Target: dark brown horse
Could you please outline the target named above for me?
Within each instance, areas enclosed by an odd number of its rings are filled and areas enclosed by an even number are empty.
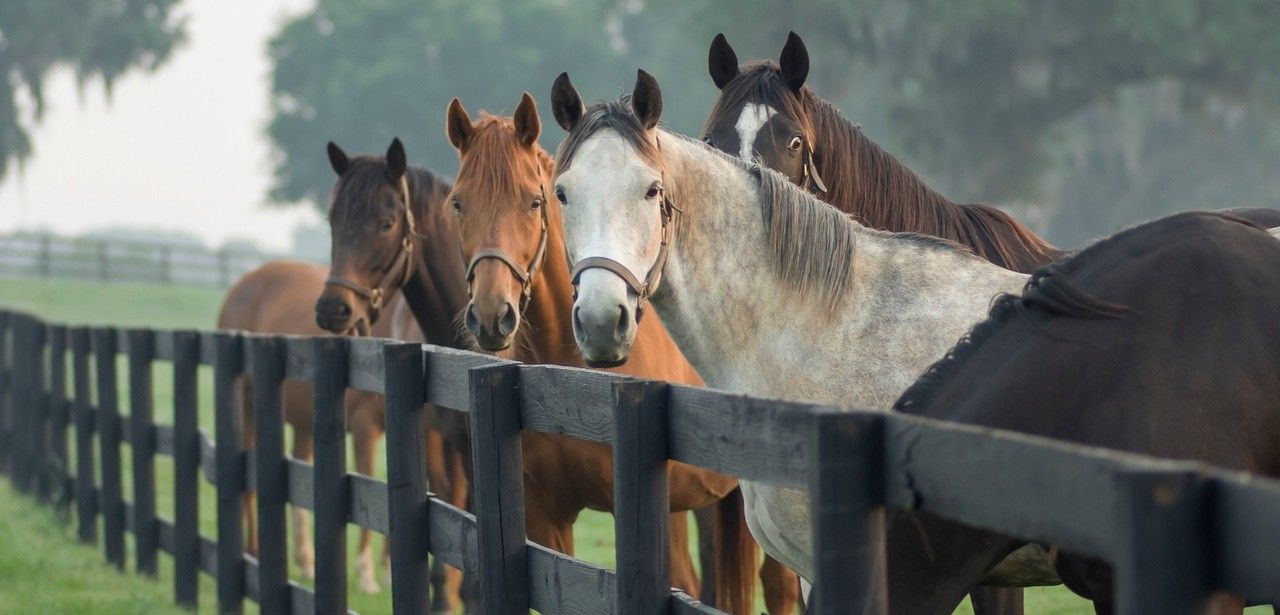
[[[1230,469],[1280,478],[1280,326],[1280,242],[1251,222],[1217,212],[1179,214],[1123,231],[1033,275],[1021,296],[1005,296],[995,303],[988,318],[901,396],[895,409],[917,415],[1015,431],[1157,457],[1197,460]],[[891,612],[948,614],[992,564],[1025,542],[926,516],[899,511],[890,524],[888,540]],[[1095,601],[1099,613],[1111,613],[1113,593],[1109,566],[1100,561],[1063,554],[1057,567],[1068,587]],[[1240,612],[1240,600],[1209,595],[1205,587],[1204,601],[1214,601],[1220,612]]]
[[[559,202],[553,196],[554,161],[536,142],[542,128],[535,101],[525,92],[511,119],[485,114],[474,123],[457,98],[449,106],[446,119],[449,140],[459,152],[461,167],[449,201],[455,216],[472,296],[464,317],[465,327],[487,351],[508,350],[520,361],[585,367],[574,341],[571,314],[573,290],[567,269]],[[532,540],[566,553],[573,553],[572,523],[582,509],[613,510],[612,459],[609,447],[550,434],[527,432],[521,435],[525,462],[527,527]],[[674,462],[670,466],[672,584],[696,596],[699,589],[688,551],[687,512],[721,500],[737,483],[728,477]],[[719,548],[717,606],[734,613],[750,613],[753,606],[754,549],[741,513],[722,514],[724,545],[741,545],[745,553]],[[643,322],[630,361],[609,371],[694,385],[702,384],[655,316]]]
[[[458,246],[452,218],[444,213],[444,203],[451,186],[425,169],[409,168],[402,143],[395,138],[384,157],[366,156],[349,157],[334,143],[328,145],[329,162],[338,176],[328,208],[332,242],[331,267],[324,291],[315,303],[315,322],[328,331],[362,333],[377,324],[391,297],[401,292],[427,343],[458,348],[471,348],[470,340],[452,320],[466,306],[467,292],[462,265],[458,261]],[[465,415],[450,410],[431,408],[441,435],[448,476],[431,476],[433,488],[454,505],[466,508],[471,464]],[[433,611],[451,610],[456,603],[457,571],[437,566],[433,571],[433,584],[436,588]],[[441,446],[431,446],[428,453],[441,452]]]
[[[791,32],[777,63],[765,59],[740,66],[736,54],[721,33],[711,43],[708,62],[711,77],[721,92],[704,125],[703,139],[718,150],[772,167],[869,227],[896,232],[909,231],[947,238],[968,247],[987,260],[1009,269],[1026,273],[1064,254],[1001,210],[985,204],[952,202],[927,186],[921,178],[870,139],[832,105],[804,85],[809,71],[809,55],[800,37]]]

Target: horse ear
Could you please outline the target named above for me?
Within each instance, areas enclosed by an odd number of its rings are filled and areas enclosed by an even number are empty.
[[[388,179],[397,182],[407,169],[407,159],[404,147],[398,137],[395,137],[387,150],[385,159],[386,161]]]
[[[781,74],[785,82],[792,91],[798,94],[803,87],[809,71],[809,57],[805,45],[800,37],[793,30],[789,35],[780,56]]]
[[[661,91],[655,78],[641,68],[637,72],[637,79],[631,99],[632,108],[646,130],[651,130],[657,125],[661,115],[662,107]]]
[[[556,79],[553,85],[551,96],[554,116],[559,126],[567,132],[571,132],[581,118],[585,109],[581,98],[569,78],[567,72],[562,72]]]
[[[449,103],[446,114],[446,133],[451,144],[460,152],[465,150],[473,133],[473,123],[468,113],[463,106],[459,98],[455,98]]]
[[[722,32],[714,37],[710,47],[708,59],[709,73],[717,88],[722,89],[740,73],[739,62],[735,53]]]
[[[342,176],[350,167],[350,160],[343,150],[335,143],[331,141],[329,141],[327,147],[328,157],[332,168],[338,176]]]
[[[513,120],[516,132],[522,142],[526,147],[531,146],[536,142],[540,134],[541,124],[536,102],[528,92],[524,92],[520,101],[513,115]]]

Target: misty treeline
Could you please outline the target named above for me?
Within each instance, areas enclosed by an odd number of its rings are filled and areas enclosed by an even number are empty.
[[[708,43],[716,32],[725,32],[741,58],[776,57],[789,29],[804,36],[814,64],[808,84],[953,200],[994,202],[1010,209],[1066,247],[1132,222],[1191,207],[1280,206],[1280,4],[1273,0],[318,0],[314,8],[285,22],[268,46],[273,61],[271,121],[267,130],[276,152],[271,199],[282,202],[306,200],[322,207],[333,179],[323,153],[324,143],[334,139],[349,151],[383,152],[393,135],[403,138],[414,162],[450,176],[456,167],[456,156],[442,135],[445,104],[456,95],[473,111],[511,112],[524,89],[544,104],[544,146],[553,147],[562,137],[545,103],[552,79],[567,70],[588,99],[617,96],[630,87],[637,67],[653,72],[664,89],[664,120],[673,131],[696,135],[717,92],[705,72]],[[15,100],[35,95],[51,66],[70,65],[85,80],[106,82],[132,67],[153,68],[183,39],[179,0],[6,0],[0,4],[0,175],[6,164],[30,154],[28,129],[35,119],[19,116]]]

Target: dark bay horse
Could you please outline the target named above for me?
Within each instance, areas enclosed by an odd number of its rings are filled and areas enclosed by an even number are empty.
[[[1249,221],[1221,213],[1182,213],[1118,233],[1065,260],[1035,272],[1020,295],[999,298],[987,319],[904,393],[895,408],[907,413],[1020,432],[1158,457],[1197,460],[1230,469],[1280,478],[1280,326],[1280,243]],[[1024,542],[921,515],[897,513],[889,528],[890,597],[894,612],[948,613],[989,565]],[[1057,565],[1064,583],[1095,602],[1100,613],[1112,612],[1110,568],[1100,561],[1064,555]],[[1219,612],[1240,612],[1240,601],[1216,597]]]
[[[291,261],[273,261],[265,264],[241,277],[225,295],[216,327],[257,333],[317,336],[326,334],[314,323],[313,304],[323,290],[327,271],[322,265]],[[382,395],[352,390],[346,393],[347,427],[353,438],[353,454],[357,472],[374,476],[378,443],[383,434],[384,417]],[[313,418],[312,385],[309,381],[284,380],[281,399],[285,420],[293,430],[291,457],[311,462],[313,453]],[[306,578],[314,578],[314,554],[307,512],[303,508],[293,507],[294,558]],[[357,582],[362,591],[377,592],[378,588],[371,548],[371,530],[362,529],[357,554]],[[257,553],[256,518],[253,512],[253,497],[245,497],[244,509],[247,547],[251,553]],[[253,406],[247,377],[243,383],[243,405],[246,445],[253,446]],[[389,320],[375,326],[372,330],[374,336],[391,337],[391,324]],[[442,462],[428,463],[433,475],[440,475]]]
[[[586,367],[574,343],[571,314],[573,290],[566,264],[560,205],[551,186],[555,168],[552,158],[536,142],[542,128],[535,101],[525,92],[511,119],[484,114],[474,122],[457,98],[450,103],[446,114],[447,134],[460,156],[459,172],[450,197],[450,209],[455,217],[472,297],[464,318],[465,327],[486,351],[509,351],[517,361]],[[526,432],[521,435],[525,461],[527,526],[531,540],[567,553],[573,553],[572,522],[583,508],[613,511],[612,459],[609,447],[551,434]],[[672,583],[695,596],[699,591],[688,549],[687,512],[720,501],[737,486],[735,479],[674,462],[670,466]],[[754,601],[753,580],[756,552],[740,510],[719,515],[723,548],[717,548],[717,606],[733,613],[752,613]],[[630,361],[609,371],[694,385],[702,383],[655,316],[643,322]],[[732,498],[725,506],[741,506]]]
[[[837,108],[804,85],[809,71],[809,56],[801,37],[791,32],[777,62],[763,60],[741,65],[723,34],[717,35],[711,44],[708,61],[710,76],[721,92],[708,115],[703,131],[703,141],[727,153],[771,167],[870,228],[899,232],[916,232],[950,239],[975,251],[978,255],[1005,268],[1026,273],[1064,254],[1001,210],[985,204],[952,202],[926,185],[920,177],[861,132],[860,127],[846,119]]]
[[[314,304],[314,321],[329,332],[362,334],[377,324],[390,299],[400,292],[428,344],[471,349],[470,339],[456,326],[452,318],[466,306],[467,292],[462,265],[458,263],[458,246],[452,218],[444,214],[444,202],[451,185],[426,170],[409,167],[402,142],[395,138],[384,156],[349,156],[333,142],[328,145],[329,162],[338,177],[332,192],[329,214],[332,241],[331,266],[324,290]],[[467,505],[471,460],[465,414],[434,407],[429,413],[442,435],[447,474],[429,476],[434,491],[444,494],[449,503],[464,509]],[[434,611],[449,611],[456,605],[460,572],[438,564],[433,570]],[[428,446],[429,453],[434,455],[439,446]]]

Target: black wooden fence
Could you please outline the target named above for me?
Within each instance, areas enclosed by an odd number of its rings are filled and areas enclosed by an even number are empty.
[[[810,489],[817,565],[814,613],[879,612],[884,596],[883,507],[913,508],[1106,559],[1114,564],[1121,613],[1188,613],[1210,590],[1227,590],[1260,602],[1280,602],[1280,489],[1275,482],[1184,463],[1164,462],[1000,432],[876,412],[846,412],[560,367],[519,365],[478,354],[385,340],[262,336],[223,332],[86,329],[47,324],[30,315],[0,311],[0,465],[19,489],[75,507],[81,540],[97,543],[97,515],[101,517],[106,560],[125,568],[125,531],[135,534],[135,568],[153,574],[159,550],[174,556],[176,601],[193,606],[200,571],[215,577],[220,609],[236,613],[248,597],[269,613],[346,612],[345,524],[357,524],[391,536],[392,598],[396,613],[426,613],[428,605],[427,553],[479,577],[486,613],[718,613],[668,588],[665,460],[672,459],[742,477]],[[546,431],[614,445],[617,572],[603,569],[524,541],[520,429]],[[423,464],[423,402],[471,412],[475,517],[438,500],[428,491]],[[386,483],[345,471],[343,391],[348,388],[386,393],[388,479]],[[278,382],[287,377],[315,381],[316,449],[314,466],[285,457]],[[317,575],[315,592],[286,577],[285,503],[315,510]],[[174,363],[175,424],[153,424],[150,367],[155,360]],[[260,556],[244,556],[238,496],[251,487],[259,493]],[[156,515],[154,455],[172,456],[175,464],[175,519]],[[242,373],[255,379],[256,451],[245,453],[235,382]],[[196,425],[197,370],[201,364],[214,366],[215,435],[211,437]],[[198,474],[217,486],[217,536],[198,535]],[[128,355],[130,392],[127,416],[116,407],[116,354]],[[122,499],[120,451],[126,440],[133,450],[133,500]],[[68,430],[73,424],[76,468],[68,468]],[[90,357],[96,369],[96,404],[90,386]],[[67,352],[74,382],[68,395]]]

